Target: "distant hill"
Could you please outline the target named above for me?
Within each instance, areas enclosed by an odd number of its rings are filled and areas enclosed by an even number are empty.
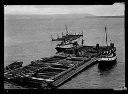
[[[85,17],[94,18],[124,18],[126,16],[122,15],[119,15],[121,16],[87,16]]]
[[[61,18],[65,19],[69,19],[80,18],[124,18],[124,16],[98,16],[90,14],[54,14],[52,15],[5,15],[5,17],[9,17],[10,18],[11,16],[12,20],[14,17],[14,19],[18,18],[19,20],[19,18],[24,19],[30,19],[28,18],[32,19],[30,18],[36,18],[41,19],[39,18],[43,19],[42,18],[44,19],[47,18],[45,19],[50,18],[61,19]]]
[[[57,15],[48,15],[49,17],[58,18],[78,18],[91,17],[95,15],[87,14],[59,14]]]
[[[71,18],[69,19],[74,18],[81,18],[93,16],[95,15],[87,14],[54,14],[52,15],[5,15],[6,17],[10,17],[15,19],[16,18]]]

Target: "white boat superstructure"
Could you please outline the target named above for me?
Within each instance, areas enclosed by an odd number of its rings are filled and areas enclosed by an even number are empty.
[[[58,46],[56,47],[65,48],[72,48],[73,46],[73,44],[67,44],[65,45]]]
[[[114,57],[113,55],[111,56],[105,57],[101,57],[97,60],[100,61],[113,61],[117,59],[117,58],[116,54]]]

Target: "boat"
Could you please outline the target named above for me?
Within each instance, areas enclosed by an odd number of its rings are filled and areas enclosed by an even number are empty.
[[[110,43],[110,46],[108,46],[108,42],[107,37],[108,33],[107,35],[107,28],[105,26],[106,38],[106,43],[107,45],[103,52],[101,56],[100,56],[98,61],[101,62],[116,62],[117,57],[116,54],[116,47],[114,47],[114,43]]]
[[[4,68],[4,72],[10,71],[18,68],[22,67],[23,62],[21,62],[15,61],[15,62],[9,65]]]
[[[104,51],[102,55],[100,56],[98,61],[101,62],[115,62],[117,58],[115,51],[113,52],[112,53],[112,49],[110,50]]]
[[[63,34],[63,31],[62,33],[62,37],[60,39],[58,34],[57,33],[57,38],[55,40],[52,36],[51,34],[51,37],[52,41],[62,41],[66,43],[66,41],[72,41],[77,39],[83,36],[83,32],[78,34],[74,33],[76,34],[70,34],[68,31],[67,25],[65,25],[66,31],[66,35]]]
[[[83,36],[82,33],[80,34],[75,35],[77,34],[70,34],[62,35],[61,39],[60,37],[59,39],[59,35],[58,38],[54,39],[53,38],[51,34],[52,41],[62,41],[71,40],[69,41],[75,40],[80,37]]]
[[[59,38],[56,39],[53,39],[52,37],[52,41],[61,41],[61,43],[56,45],[55,49],[57,50],[57,53],[61,52],[65,52],[65,50],[70,49],[75,49],[76,47],[81,46],[81,45],[79,45],[77,41],[75,40],[81,38],[82,37],[82,46],[83,44],[83,40],[84,42],[83,37],[83,32],[80,34],[70,34],[68,33],[68,29],[66,25],[65,25],[67,33],[64,37],[63,32],[62,34],[62,38],[57,37]]]
[[[79,46],[77,42],[73,42],[75,43],[69,43],[62,45],[58,45],[54,48],[58,51],[56,52],[65,52],[65,50],[69,49],[73,49],[78,46]]]
[[[78,42],[76,41],[66,40],[68,41],[62,41],[61,44],[57,44],[55,48],[57,51],[58,52],[64,52],[68,49],[75,49],[83,46],[83,41],[84,41],[82,37],[82,45],[78,44]],[[77,39],[79,38],[81,37],[77,37]]]

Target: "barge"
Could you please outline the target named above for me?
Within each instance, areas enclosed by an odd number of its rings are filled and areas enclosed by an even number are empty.
[[[79,48],[78,49],[81,54],[83,50],[84,52],[85,53],[80,56],[76,56],[74,57],[72,53],[72,57],[70,53],[65,53],[65,56],[60,55],[60,53],[55,55],[55,56],[47,58],[43,58],[39,60],[33,61],[28,65],[11,71],[6,73],[5,71],[4,76],[4,77],[6,81],[10,81],[16,83],[26,83],[26,85],[31,84],[40,88],[50,88],[57,87],[59,86],[72,77],[78,73],[92,64],[93,64],[100,59],[98,58],[103,54],[106,47],[98,47],[98,49],[97,50],[97,46],[83,46]],[[113,50],[114,48],[110,46],[108,46],[109,50]]]

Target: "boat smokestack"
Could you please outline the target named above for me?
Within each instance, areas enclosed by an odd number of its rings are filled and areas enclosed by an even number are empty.
[[[114,48],[114,43],[110,43],[110,47]]]
[[[105,25],[105,29],[106,37],[106,43],[108,47],[108,43],[107,32],[107,27]]]
[[[83,38],[83,29],[81,33],[81,34]]]
[[[64,36],[62,31],[62,38]]]
[[[99,49],[99,44],[96,44],[96,49]]]
[[[83,37],[82,40],[82,47],[84,43]]]

